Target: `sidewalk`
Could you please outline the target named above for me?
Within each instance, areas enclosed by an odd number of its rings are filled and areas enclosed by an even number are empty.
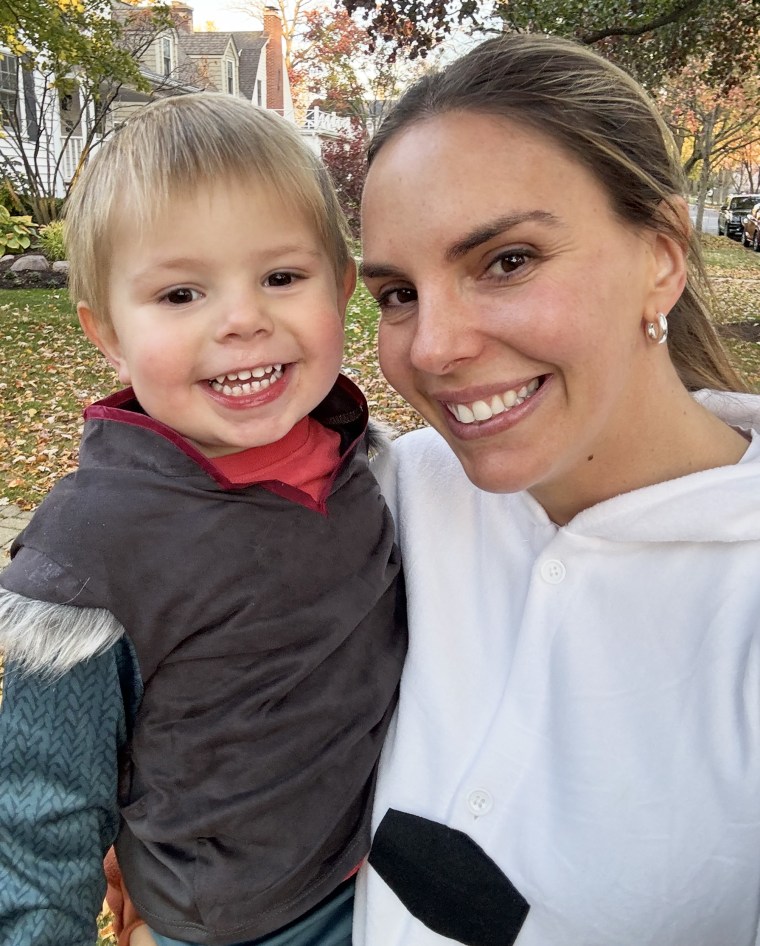
[[[17,535],[25,526],[31,517],[32,513],[23,511],[13,504],[0,505],[0,569],[6,565],[9,560],[9,552],[11,544]]]

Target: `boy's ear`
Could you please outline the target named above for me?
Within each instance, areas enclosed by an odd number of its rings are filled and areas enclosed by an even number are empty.
[[[357,269],[355,261],[352,258],[347,265],[342,278],[339,282],[338,288],[339,296],[338,301],[342,320],[345,320],[345,316],[347,305],[356,288],[357,276]]]
[[[121,382],[127,385],[131,383],[131,379],[128,367],[121,350],[119,340],[112,326],[97,318],[89,306],[84,302],[77,303],[77,312],[82,329],[87,337],[101,352],[109,363],[114,367]]]

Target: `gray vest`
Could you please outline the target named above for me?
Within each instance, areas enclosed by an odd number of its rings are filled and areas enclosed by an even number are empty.
[[[79,470],[56,486],[17,541],[13,561],[1,577],[4,588],[38,599],[108,609],[124,626],[136,652],[144,691],[121,776],[122,829],[116,846],[127,884],[139,911],[159,933],[209,944],[227,944],[262,936],[290,923],[332,892],[369,851],[369,812],[377,759],[396,699],[406,642],[403,590],[391,518],[368,464],[363,439],[367,408],[351,383],[342,379],[319,410],[322,422],[341,431],[345,449],[324,512],[293,499],[294,490],[276,483],[229,490],[140,411],[132,423],[127,402],[101,408],[86,422]]]

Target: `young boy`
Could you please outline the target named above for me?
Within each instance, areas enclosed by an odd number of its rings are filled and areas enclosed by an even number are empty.
[[[323,169],[287,122],[232,97],[203,92],[146,106],[88,165],[71,198],[67,224],[71,288],[83,329],[129,387],[87,409],[78,471],[56,486],[14,545],[12,562],[0,578],[0,645],[6,656],[5,700],[0,720],[0,941],[20,946],[91,943],[104,889],[102,859],[113,838],[128,891],[159,943],[349,944],[353,873],[369,849],[368,815],[378,754],[396,699],[406,636],[394,528],[367,461],[367,406],[362,394],[340,372],[345,308],[356,280],[339,209]]]

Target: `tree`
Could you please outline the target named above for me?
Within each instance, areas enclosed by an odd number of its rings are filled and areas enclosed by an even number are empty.
[[[738,180],[737,190],[745,190],[750,193],[760,193],[760,140],[756,139],[750,143],[745,143],[739,150],[737,154]]]
[[[113,15],[115,5],[107,0],[12,0],[3,4],[0,25],[3,41],[12,54],[10,66],[20,78],[15,96],[11,89],[2,102],[3,141],[0,145],[0,168],[6,180],[27,199],[38,222],[45,223],[57,216],[60,201],[55,198],[62,188],[65,196],[77,174],[63,175],[62,168],[72,138],[83,143],[77,158],[77,167],[86,161],[92,147],[106,135],[108,114],[123,87],[146,91],[151,87],[140,73],[139,58],[170,22],[168,5],[159,1],[145,8],[127,2],[118,5],[119,16]],[[60,126],[60,139],[53,131]]]
[[[122,44],[124,25],[112,16],[112,3],[108,0],[4,0],[0,7],[0,42],[14,54],[24,56],[33,66],[60,79],[65,78],[75,69],[88,73],[100,71],[107,75],[112,74],[136,84],[140,81],[139,68],[130,50]],[[161,5],[155,4],[156,13]]]
[[[296,81],[311,97],[311,103],[343,118],[343,127],[334,139],[328,138],[322,142],[321,156],[332,176],[341,204],[355,237],[359,236],[359,209],[366,168],[365,151],[368,139],[389,103],[397,97],[402,87],[419,66],[410,67],[401,57],[391,58],[383,43],[373,42],[365,29],[350,17],[344,9],[323,6],[307,12],[300,60],[294,68]]]
[[[673,133],[680,150],[684,172],[695,179],[697,184],[697,228],[701,229],[704,201],[716,171],[727,169],[749,158],[760,146],[760,77],[753,74],[746,77],[736,77],[720,86],[710,82],[710,63],[698,58],[684,68],[679,75],[666,81],[657,94],[659,108]]]
[[[760,6],[756,0],[594,0],[496,0],[493,17],[483,19],[481,5],[475,0],[461,0],[455,7],[443,0],[340,0],[351,14],[362,10],[368,18],[368,29],[374,37],[392,41],[397,49],[404,48],[410,57],[425,55],[457,26],[488,32],[545,32],[570,36],[585,44],[593,46],[631,71],[649,87],[654,87],[664,75],[676,74],[694,55],[709,56],[711,80],[719,81],[736,72],[751,71],[756,66],[760,43]]]
[[[371,130],[378,120],[386,103],[398,96],[400,89],[419,68],[411,67],[399,56],[392,58],[383,41],[372,40],[365,28],[352,19],[344,9],[323,6],[307,12],[303,46],[298,64],[294,68],[296,83],[326,110],[357,120],[364,130]]]
[[[299,42],[305,30],[307,13],[314,8],[316,0],[241,0],[230,8],[246,13],[259,20],[263,20],[263,16],[267,7],[274,7],[279,13],[282,24],[285,63],[291,85],[295,85],[291,71],[299,63]]]
[[[360,217],[361,197],[366,171],[366,156],[365,152],[368,138],[367,131],[357,119],[353,119],[345,132],[336,139],[325,141],[322,146],[321,157],[332,178],[340,204],[345,214],[353,236],[358,239],[360,234]]]

